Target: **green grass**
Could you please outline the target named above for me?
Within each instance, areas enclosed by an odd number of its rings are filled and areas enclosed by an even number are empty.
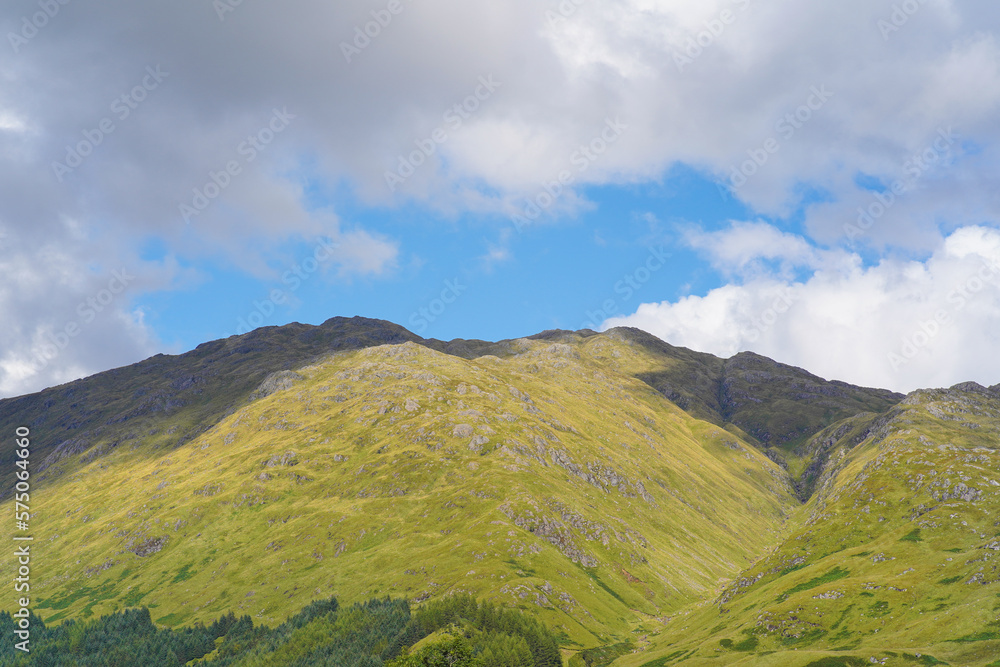
[[[868,614],[874,617],[881,617],[889,614],[890,610],[889,603],[883,600],[884,601],[879,601],[869,607]]]
[[[179,583],[187,580],[191,578],[194,574],[191,570],[192,564],[189,563],[185,565],[178,571],[176,575],[171,581],[172,585],[173,584]]]
[[[808,663],[805,667],[861,667],[869,663],[865,660],[860,658],[847,656],[839,657],[826,657],[819,660]]]
[[[732,650],[742,652],[753,652],[759,645],[759,637],[752,635],[750,635],[743,640],[732,645]]]
[[[126,607],[132,607],[139,606],[142,600],[146,597],[147,593],[142,593],[137,589],[133,589],[124,596],[122,598],[122,604]]]
[[[622,642],[611,645],[589,649],[582,651],[578,654],[579,657],[587,667],[606,667],[614,662],[614,660],[621,656],[631,652],[634,648],[633,642]]]
[[[183,624],[183,616],[176,613],[171,613],[155,619],[158,625],[169,627],[174,627]]]
[[[933,656],[924,654],[922,654],[919,658],[915,655],[904,653],[902,657],[909,661],[916,662],[923,665],[927,665],[931,666],[936,665],[948,665],[949,663],[939,660]]]
[[[950,641],[958,643],[965,643],[985,641],[1000,640],[1000,632],[983,631],[975,634],[971,634],[963,637],[951,640]]]
[[[596,570],[592,568],[586,568],[581,566],[581,567],[590,579],[594,581],[599,587],[610,595],[615,599],[624,605],[627,604],[623,598],[615,591],[602,581]]]
[[[782,594],[787,596],[814,588],[826,584],[831,583],[850,576],[850,571],[844,569],[839,566],[820,576],[803,583],[799,584]]]
[[[666,656],[642,663],[641,667],[664,667],[674,661],[678,660],[690,652],[682,650],[673,653]]]

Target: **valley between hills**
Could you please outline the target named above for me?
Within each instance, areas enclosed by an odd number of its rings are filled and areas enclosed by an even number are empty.
[[[375,598],[405,599],[415,609],[459,594],[521,610],[555,633],[568,665],[643,667],[682,665],[1000,665],[1000,388],[968,384],[901,394],[826,380],[750,352],[725,359],[673,346],[639,330],[555,331],[503,342],[426,340],[392,323],[362,318],[335,318],[319,326],[267,327],[25,396],[0,401],[2,503],[13,513],[14,429],[28,425],[33,435],[33,611],[48,625],[92,619],[131,607],[148,607],[153,623],[171,629],[211,622],[229,612],[274,627],[317,600],[335,597],[343,607]],[[4,575],[13,578],[15,565],[4,559]]]

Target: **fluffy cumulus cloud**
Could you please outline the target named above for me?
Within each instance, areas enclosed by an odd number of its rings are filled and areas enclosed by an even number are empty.
[[[143,263],[123,252],[121,264],[102,265],[94,261],[94,248],[78,238],[80,245],[45,243],[38,249],[5,252],[0,258],[0,273],[4,278],[0,290],[0,309],[5,324],[0,330],[0,395],[16,395],[62,383],[118,365],[123,361],[141,359],[157,351],[156,336],[145,321],[145,313],[132,305],[130,295],[140,291],[166,288],[187,273],[170,262]],[[66,236],[73,238],[75,229],[69,224],[63,230]],[[10,236],[4,236],[4,243],[11,243]]]
[[[133,359],[149,346],[150,331],[127,305],[136,294],[176,284],[173,259],[218,258],[251,274],[264,274],[287,238],[343,237],[338,276],[385,274],[397,264],[397,242],[353,224],[343,233],[337,211],[315,211],[316,191],[347,191],[364,204],[389,207],[412,202],[450,213],[494,213],[503,224],[526,211],[539,220],[586,205],[580,185],[655,180],[677,162],[697,167],[763,215],[782,215],[805,205],[805,230],[826,245],[906,246],[927,252],[942,242],[939,230],[996,219],[1000,48],[993,35],[998,19],[994,0],[806,3],[791,0],[581,1],[512,0],[345,3],[299,0],[280,2],[70,2],[11,0],[0,9],[0,30],[7,53],[0,61],[0,257],[7,268],[30,272],[38,292],[19,292],[20,279],[6,284],[0,318],[19,324],[7,330],[0,366],[0,389],[19,386],[40,334],[64,320],[127,258],[137,278],[111,306],[110,339],[127,341],[76,365],[63,356],[61,375]],[[170,259],[152,261],[136,249],[155,238]],[[38,270],[36,259],[48,253],[62,262],[58,271]],[[37,293],[50,306],[23,307]],[[803,249],[788,261],[812,261]]]
[[[797,267],[815,265],[820,255],[804,238],[780,230],[766,223],[756,222],[752,223],[734,223],[729,229],[706,233],[699,230],[689,231],[685,236],[689,245],[706,253],[714,268],[729,275],[744,274],[768,262],[778,262],[784,273]]]
[[[748,349],[829,378],[904,391],[930,386],[947,386],[971,379],[990,386],[1000,378],[1000,359],[994,354],[1000,330],[1000,231],[972,225],[953,232],[923,261],[886,259],[866,267],[858,256],[846,251],[829,252],[810,261],[808,278],[797,281],[784,278],[777,269],[759,270],[701,296],[689,296],[674,302],[642,304],[633,315],[610,319],[601,327],[635,326],[673,343],[726,357]],[[715,261],[728,255],[726,236],[741,238],[747,234],[747,225],[734,224],[728,232],[713,235],[724,242],[707,248]],[[757,224],[758,239],[767,239],[779,232]],[[795,243],[785,243],[791,262],[802,257]]]

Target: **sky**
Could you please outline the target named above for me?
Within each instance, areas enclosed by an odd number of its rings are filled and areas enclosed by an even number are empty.
[[[0,397],[15,396],[255,328],[357,315],[393,321],[424,337],[503,340],[555,329],[638,327],[675,344],[726,357],[748,349],[828,378],[904,391],[968,381],[1000,384],[1000,9],[995,0],[771,0],[375,0],[364,2],[229,0],[166,1],[7,0],[0,9],[0,356]]]

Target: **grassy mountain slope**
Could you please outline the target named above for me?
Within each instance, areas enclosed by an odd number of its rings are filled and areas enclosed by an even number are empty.
[[[780,546],[742,574],[713,604],[695,605],[676,617],[647,653],[626,658],[615,664],[656,666],[678,664],[817,665],[906,664],[988,665],[1000,660],[1000,513],[1000,392],[969,383],[949,390],[917,391],[883,415],[861,416],[831,428],[812,445],[825,451],[827,461],[800,526]]]
[[[266,327],[247,334],[204,344],[180,356],[158,355],[142,362],[18,398],[0,400],[0,433],[25,425],[46,436],[36,443],[37,472],[44,480],[52,463],[81,453],[89,461],[119,447],[154,446],[170,448],[183,444],[244,404],[269,376],[289,371],[327,353],[409,341],[464,359],[515,354],[518,341],[426,340],[390,322],[357,317],[331,319],[319,326],[293,324],[281,327]],[[795,368],[746,352],[728,360],[670,345],[637,329],[621,328],[604,334],[631,348],[626,369],[620,358],[605,359],[653,387],[694,416],[718,424],[768,451],[769,456],[785,465],[791,462],[793,475],[802,473],[802,465],[789,446],[837,420],[864,411],[882,411],[903,397],[890,392],[855,387],[839,382],[828,382]],[[13,472],[13,442],[0,440],[0,499],[9,495]],[[527,339],[547,342],[580,341],[599,335],[593,332],[547,331]]]
[[[403,328],[385,321],[358,318],[334,318],[318,327],[297,324],[259,329],[245,335],[202,344],[195,350],[180,356],[157,355],[145,361],[22,397],[0,400],[0,433],[12,433],[17,426],[28,426],[42,437],[35,441],[36,473],[43,473],[53,462],[85,452],[93,459],[119,447],[179,446],[218,421],[225,414],[241,403],[272,373],[300,366],[322,353],[421,339]],[[0,442],[0,498],[10,494],[13,480],[14,443],[5,437]]]
[[[463,359],[410,343],[336,353],[285,376],[203,433],[168,447],[154,436],[106,451],[96,458],[75,453],[51,464],[49,481],[37,489],[36,542],[45,545],[35,576],[36,611],[50,622],[141,604],[151,607],[154,620],[167,624],[207,620],[229,610],[271,623],[317,597],[335,595],[347,603],[385,594],[420,600],[462,590],[527,608],[580,645],[594,645],[637,629],[646,633],[662,627],[659,619],[703,597],[716,595],[727,581],[782,536],[785,521],[797,505],[786,473],[739,437],[688,414],[610,361],[633,359],[634,347],[613,335],[578,336],[569,344],[537,339],[504,342],[505,358],[491,355]]]
[[[139,364],[0,403],[0,430],[28,423],[34,434],[33,520],[38,556],[32,584],[36,611],[49,622],[89,617],[139,603],[151,607],[154,621],[171,626],[214,618],[227,611],[274,623],[312,600],[335,595],[348,604],[380,595],[402,596],[418,603],[455,592],[468,592],[533,612],[577,647],[620,644],[579,656],[599,665],[639,645],[615,664],[808,664],[832,656],[854,661],[924,645],[937,658],[971,660],[994,650],[995,628],[981,622],[928,631],[928,644],[907,628],[927,619],[883,596],[905,590],[940,599],[934,604],[948,621],[965,609],[996,619],[992,593],[974,596],[976,571],[957,573],[958,550],[941,564],[933,559],[943,541],[904,509],[912,478],[930,485],[924,459],[944,468],[977,465],[988,473],[999,468],[969,437],[995,438],[998,390],[971,385],[903,396],[828,380],[747,352],[727,360],[670,345],[636,329],[546,332],[517,341],[426,340],[386,321],[334,318],[320,326],[271,327],[207,344],[183,356],[158,356]],[[958,499],[948,498],[948,524],[975,525],[988,564],[995,535],[970,508],[996,513],[967,467]],[[876,579],[893,547],[908,586]],[[4,498],[14,469],[10,439],[0,441]]]

